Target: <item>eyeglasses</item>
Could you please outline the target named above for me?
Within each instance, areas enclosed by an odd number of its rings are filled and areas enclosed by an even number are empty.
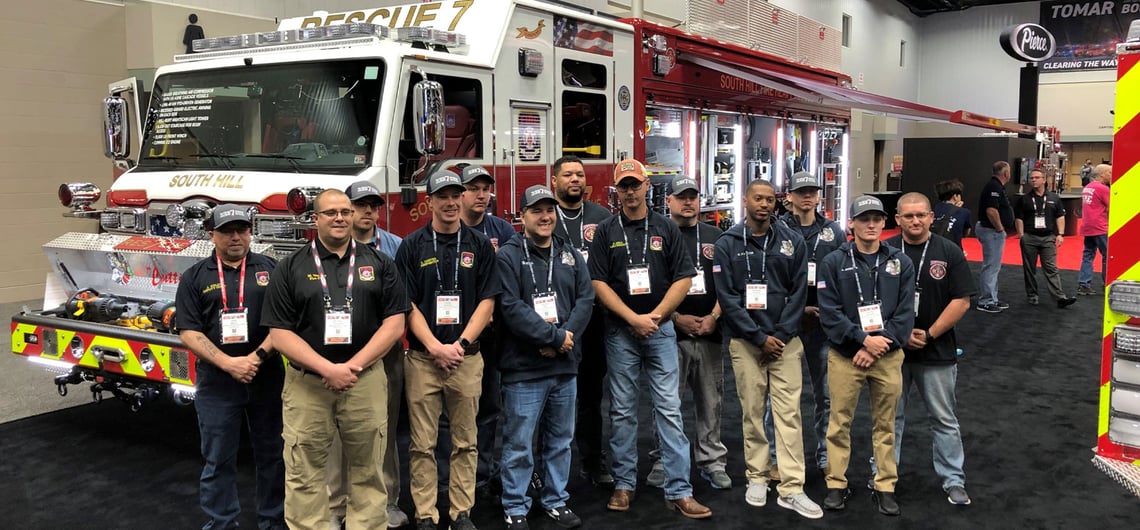
[[[924,213],[902,214],[898,214],[899,217],[906,220],[922,219],[928,217],[932,212],[926,212]]]
[[[350,217],[354,214],[354,210],[350,209],[343,209],[339,210],[331,209],[318,212],[317,213],[325,217],[330,218],[335,218],[338,216],[346,218]]]
[[[636,181],[631,183],[628,181],[622,181],[624,182],[618,183],[617,188],[623,191],[635,191],[640,190],[643,184],[643,181]]]

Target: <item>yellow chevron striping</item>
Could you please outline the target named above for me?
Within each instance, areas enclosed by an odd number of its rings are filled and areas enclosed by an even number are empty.
[[[1127,72],[1119,77],[1116,87],[1116,102],[1114,114],[1114,132],[1117,132],[1140,114],[1140,63],[1137,63]]]
[[[1109,409],[1111,388],[1110,383],[1106,382],[1100,386],[1100,393],[1098,419],[1098,438],[1107,435],[1109,423]]]
[[[1121,176],[1112,183],[1110,190],[1110,202],[1111,206],[1109,212],[1108,233],[1110,237],[1129,223],[1134,222],[1140,223],[1140,200],[1136,200],[1140,195],[1140,163],[1130,168],[1113,167],[1113,172]],[[1114,142],[1123,142],[1127,140],[1117,135]],[[1140,134],[1140,127],[1136,127],[1136,131]],[[1140,141],[1131,143],[1140,144]]]

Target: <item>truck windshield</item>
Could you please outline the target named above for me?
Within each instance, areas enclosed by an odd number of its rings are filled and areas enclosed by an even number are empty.
[[[385,63],[377,58],[325,62],[241,67],[170,74],[157,78],[147,115],[142,150],[137,171],[159,171],[188,168],[201,169],[244,169],[264,171],[356,174],[371,163]]]

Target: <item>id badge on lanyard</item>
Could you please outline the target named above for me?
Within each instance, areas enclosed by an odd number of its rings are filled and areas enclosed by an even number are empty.
[[[884,329],[880,303],[874,303],[859,306],[859,316],[862,329],[865,332],[871,332],[880,331]]]
[[[329,345],[342,344],[351,344],[352,336],[352,327],[351,312],[341,309],[336,310],[329,310],[325,315],[325,329],[324,344]]]
[[[921,296],[921,290],[916,288],[914,298],[914,313],[917,318],[919,312],[919,308]]]
[[[585,247],[581,248],[579,251],[583,259],[583,262],[588,264],[589,256],[589,250]]]
[[[766,284],[758,281],[750,281],[746,286],[746,308],[749,310],[765,310],[767,305],[767,288]]]
[[[248,317],[245,309],[230,311],[223,311],[220,316],[221,332],[221,342],[224,344],[239,344],[248,342]]]
[[[1034,229],[1046,229],[1046,217],[1040,214],[1035,216],[1034,221]]]
[[[651,293],[651,287],[648,264],[647,265],[631,266],[627,269],[629,289],[629,295],[642,295]]]
[[[696,268],[697,275],[691,278],[691,286],[687,294],[690,295],[702,295],[707,294],[705,276],[702,268]]]
[[[807,271],[807,286],[816,286],[816,263],[809,261]]]
[[[533,305],[536,312],[545,322],[557,324],[559,321],[557,311],[557,296],[555,292],[536,293],[533,298]]]
[[[459,291],[447,291],[436,294],[436,325],[456,325],[460,324],[460,317],[461,299]]]

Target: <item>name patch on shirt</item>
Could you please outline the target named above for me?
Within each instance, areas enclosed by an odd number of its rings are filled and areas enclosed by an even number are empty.
[[[420,266],[422,268],[437,264],[439,260],[435,257],[431,257],[421,261]]]

